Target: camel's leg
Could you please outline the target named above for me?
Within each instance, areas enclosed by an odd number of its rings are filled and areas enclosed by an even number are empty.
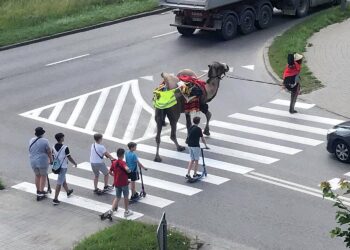
[[[209,122],[211,118],[212,115],[210,111],[209,110],[208,104],[203,104],[205,105],[202,105],[201,109],[202,113],[204,113],[206,117],[206,125],[204,130],[203,133],[208,136],[210,135],[209,126]]]
[[[168,112],[167,114],[170,122],[171,129],[171,133],[170,137],[171,139],[174,143],[177,149],[177,151],[181,151],[180,152],[185,150],[185,148],[184,146],[180,146],[177,140],[176,131],[177,133],[177,123],[179,119],[180,114],[176,114],[173,112]]]
[[[189,130],[192,124],[191,120],[191,116],[190,113],[185,113],[186,121],[187,132]]]
[[[159,162],[163,161],[162,160],[159,154],[160,139],[162,128],[163,118],[165,115],[165,114],[164,110],[162,110],[156,109],[155,119],[157,126],[157,134],[155,139],[156,141],[157,146],[156,147],[156,153],[154,161]]]

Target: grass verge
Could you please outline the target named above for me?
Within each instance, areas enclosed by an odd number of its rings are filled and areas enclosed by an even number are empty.
[[[5,187],[1,179],[0,180],[0,190],[6,189],[5,188]]]
[[[0,46],[3,46],[49,35],[55,34],[61,32],[83,27],[128,16],[139,13],[152,10],[158,7],[159,0],[59,0],[1,0],[0,5]]]
[[[132,250],[145,249],[151,250],[152,249],[158,249],[156,234],[157,226],[134,221],[129,221],[123,220],[114,225],[88,237],[75,246],[74,250],[101,250],[106,249],[123,250],[128,249]],[[187,237],[180,233],[172,230],[168,231],[168,249],[184,250],[188,250],[190,245],[190,241]]]
[[[339,7],[337,6],[332,8],[324,10],[312,16],[301,23],[296,25],[282,34],[281,36],[276,37],[269,49],[268,53],[271,66],[277,75],[282,76],[284,68],[287,63],[287,54],[295,52],[305,52],[307,46],[312,46],[311,44],[307,44],[308,39],[315,33],[319,31],[323,28],[334,23],[341,22],[350,17],[350,7],[345,11],[341,11]],[[306,60],[303,66],[301,75],[302,79],[302,93],[308,93],[323,86],[319,80],[314,76],[307,66]]]

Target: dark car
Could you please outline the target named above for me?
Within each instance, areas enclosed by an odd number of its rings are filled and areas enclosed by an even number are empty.
[[[350,160],[350,121],[349,121],[342,123],[335,126],[327,132],[327,148],[328,152],[333,153],[334,153],[337,159],[342,162],[349,162]]]

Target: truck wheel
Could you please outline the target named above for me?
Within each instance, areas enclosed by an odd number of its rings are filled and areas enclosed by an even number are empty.
[[[195,30],[194,28],[189,28],[177,27],[178,32],[184,36],[189,36],[193,35],[193,34]]]
[[[249,9],[247,9],[241,13],[240,18],[240,32],[243,34],[248,34],[254,31],[255,17],[255,15],[253,11]]]
[[[309,11],[310,5],[310,4],[309,0],[299,0],[299,4],[296,11],[296,16],[299,17],[303,17],[307,15]]]
[[[264,5],[260,10],[258,19],[255,23],[256,27],[260,29],[263,29],[268,27],[272,19],[272,17],[273,11],[270,6],[266,5]]]
[[[219,30],[219,34],[223,40],[230,40],[234,38],[237,34],[237,22],[236,18],[232,15],[228,15],[224,18],[221,30]]]

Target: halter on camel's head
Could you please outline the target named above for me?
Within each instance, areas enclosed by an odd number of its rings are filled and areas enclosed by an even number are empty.
[[[229,67],[226,63],[214,62],[210,65],[208,65],[209,69],[208,74],[208,78],[210,79],[217,78],[221,80],[221,79],[227,74],[225,73],[229,71]]]

